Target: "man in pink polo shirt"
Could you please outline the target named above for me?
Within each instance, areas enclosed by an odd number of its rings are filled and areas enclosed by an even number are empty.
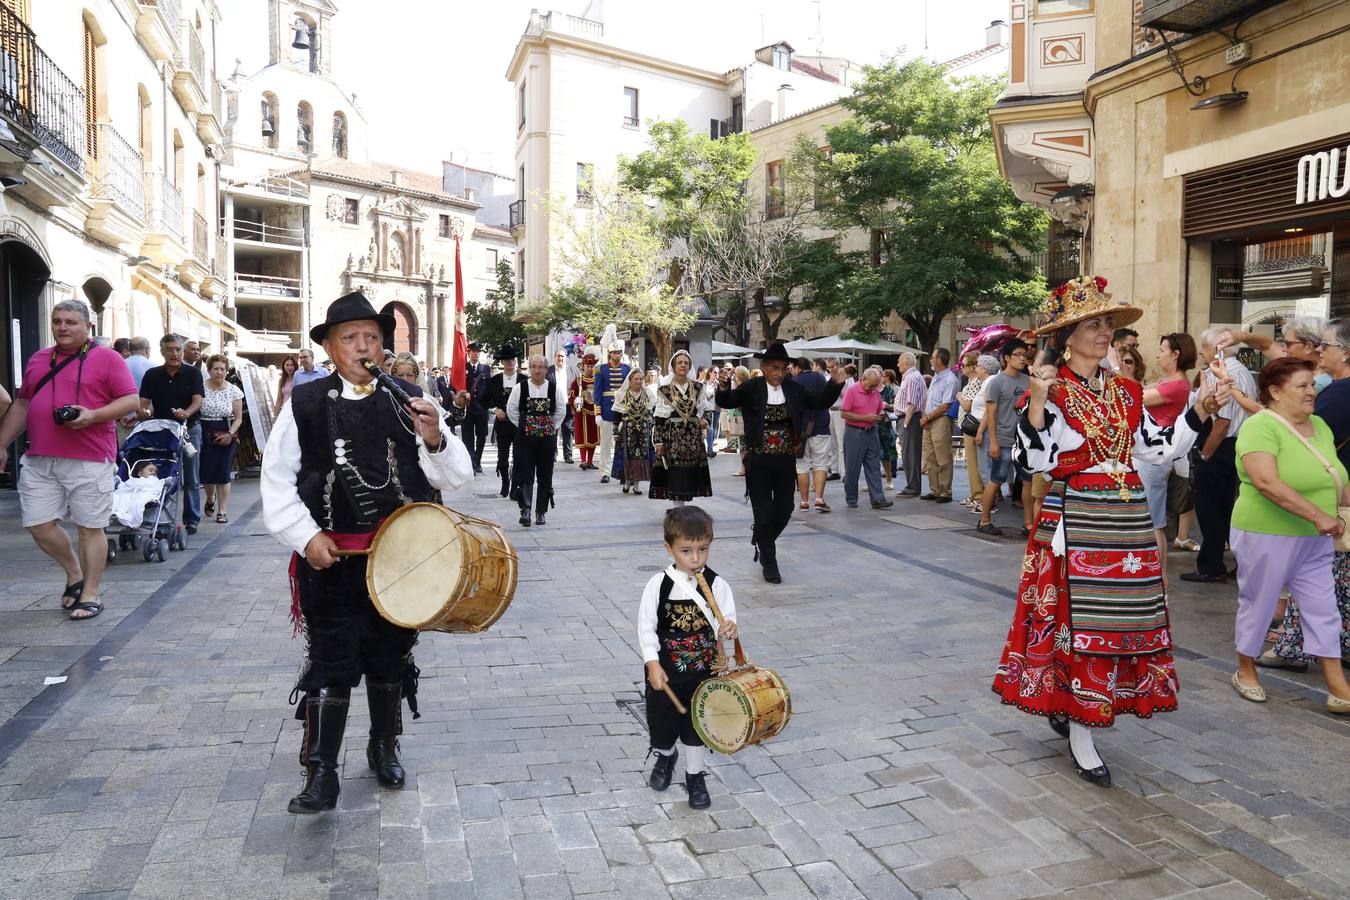
[[[26,429],[29,439],[18,482],[23,524],[40,548],[63,567],[67,578],[61,606],[76,620],[92,618],[101,612],[100,581],[107,560],[103,528],[109,523],[117,451],[115,421],[136,410],[140,401],[127,362],[114,350],[96,345],[90,338],[90,310],[83,302],[71,299],[55,304],[50,321],[55,344],[38,352],[29,359],[19,394],[0,425],[0,472],[7,463],[7,449]],[[78,557],[59,520],[69,516],[79,531]]]
[[[844,392],[840,411],[844,424],[844,450],[845,464],[844,485],[847,507],[852,509],[858,506],[858,479],[860,470],[865,476],[873,509],[883,509],[894,505],[885,492],[880,469],[880,445],[877,425],[885,416],[883,399],[880,390],[880,372],[874,367],[863,372],[859,381]]]

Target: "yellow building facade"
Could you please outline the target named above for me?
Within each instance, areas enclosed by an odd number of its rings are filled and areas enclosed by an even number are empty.
[[[1046,205],[1057,220],[1081,231],[1083,269],[1107,277],[1114,295],[1146,310],[1137,327],[1147,342],[1176,329],[1195,334],[1214,323],[1272,332],[1293,315],[1339,316],[1350,313],[1350,64],[1350,0],[1230,0],[1226,3],[1143,0],[1131,3],[1096,0],[1013,1],[1010,5],[1013,49],[1009,90],[991,112],[1002,168],[1020,197]]]

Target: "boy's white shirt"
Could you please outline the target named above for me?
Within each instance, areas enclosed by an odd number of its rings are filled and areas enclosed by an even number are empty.
[[[671,599],[693,600],[716,633],[718,627],[716,618],[699,590],[695,579],[671,564],[663,572],[653,576],[645,587],[640,606],[638,618],[638,639],[644,663],[658,660],[660,647],[656,631],[660,588],[663,578],[668,575],[674,583],[670,595]],[[719,577],[711,582],[712,593],[725,620],[736,622],[736,615],[733,594],[729,584],[725,578]]]

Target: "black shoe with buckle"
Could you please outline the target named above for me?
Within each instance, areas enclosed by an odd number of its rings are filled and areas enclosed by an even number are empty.
[[[693,809],[707,809],[711,804],[711,799],[706,784],[706,773],[687,773],[685,781],[686,788],[688,795],[688,804]]]
[[[658,753],[653,749],[648,753],[657,755],[657,760],[653,767],[649,780],[650,787],[657,791],[665,791],[671,783],[674,766],[679,754],[677,747],[668,755]]]
[[[1104,763],[1092,769],[1087,769],[1082,766],[1074,759],[1074,766],[1080,778],[1099,787],[1108,788],[1112,783],[1110,771]]]

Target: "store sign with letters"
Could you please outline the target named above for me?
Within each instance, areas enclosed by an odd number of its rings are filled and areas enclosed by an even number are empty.
[[[1306,154],[1299,158],[1297,171],[1296,206],[1332,198],[1340,199],[1350,193],[1350,144],[1342,151],[1340,147]]]

